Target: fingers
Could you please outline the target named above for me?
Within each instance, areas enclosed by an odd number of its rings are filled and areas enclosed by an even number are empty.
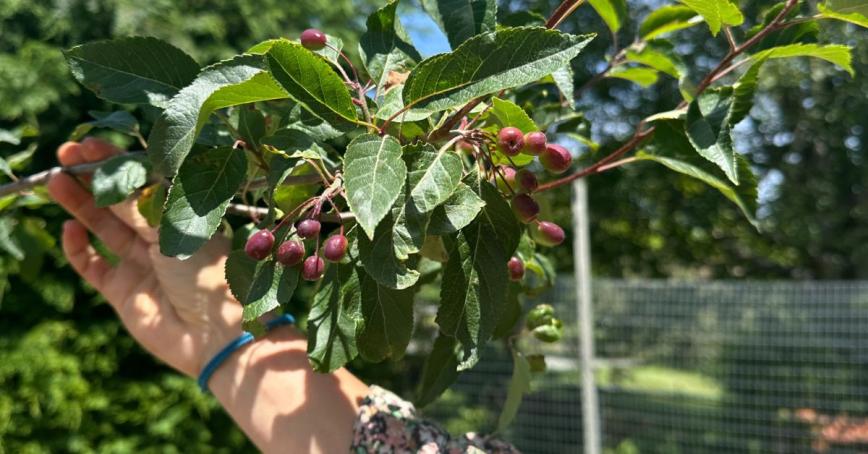
[[[96,138],[88,137],[80,143],[74,142],[64,143],[58,150],[58,159],[63,166],[70,166],[90,162],[103,160],[120,153],[120,149],[109,143]],[[134,201],[131,200],[112,205],[107,208],[123,222],[131,228],[148,243],[153,243],[157,241],[157,234],[155,229],[149,226],[147,222],[139,212]]]
[[[92,286],[99,291],[103,291],[106,278],[113,267],[90,245],[86,228],[76,220],[70,220],[63,224],[62,244],[65,255],[74,269]]]
[[[147,244],[129,227],[107,209],[96,207],[92,195],[72,177],[66,174],[56,174],[49,182],[47,186],[49,192],[53,199],[101,239],[112,252],[123,258],[129,258],[141,264],[148,264]]]

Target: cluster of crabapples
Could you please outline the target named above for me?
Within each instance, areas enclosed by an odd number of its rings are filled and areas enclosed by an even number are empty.
[[[306,257],[305,244],[299,239],[289,239],[281,243],[274,252],[276,228],[260,230],[250,237],[245,246],[245,253],[254,260],[263,260],[273,253],[276,261],[284,266],[294,266],[302,263],[302,278],[309,281],[319,280],[324,275],[325,261],[338,262],[345,257],[348,246],[348,241],[342,230],[323,241],[322,257],[316,253]],[[517,218],[524,224],[529,224],[530,232],[537,244],[550,247],[560,245],[566,239],[563,229],[555,223],[538,219],[540,208],[532,195],[539,185],[536,175],[526,168],[518,169],[509,165],[500,165],[493,169],[494,181],[500,190],[512,197],[511,206]],[[538,157],[540,163],[547,171],[556,174],[566,171],[571,166],[572,158],[568,150],[560,145],[548,143],[546,135],[542,132],[536,131],[525,134],[519,129],[511,126],[500,129],[497,135],[497,148],[509,159],[523,153]],[[320,222],[312,217],[298,221],[295,227],[296,235],[302,239],[316,239],[319,251]],[[317,51],[327,46],[327,35],[316,29],[307,29],[300,35],[300,42],[307,49]],[[510,280],[521,281],[525,273],[525,267],[521,258],[513,256],[507,263]]]
[[[316,253],[306,257],[306,249],[302,240],[307,239],[317,240],[317,251],[319,247],[319,240],[321,225],[319,220],[308,218],[298,222],[295,227],[296,234],[300,239],[289,239],[282,242],[274,253],[274,258],[279,264],[289,267],[302,263],[302,278],[309,281],[317,281],[323,276],[325,268],[325,260],[332,262],[340,262],[346,254],[348,246],[348,239],[343,233],[343,228],[339,232],[328,237],[322,244],[322,257]],[[269,229],[263,229],[250,236],[245,244],[245,253],[254,260],[263,260],[273,253],[275,242],[274,232]]]
[[[532,195],[539,186],[537,176],[527,168],[517,169],[509,165],[499,165],[494,170],[494,180],[500,190],[512,196],[511,205],[512,209],[519,221],[529,225],[530,232],[537,244],[549,247],[557,246],[565,240],[565,233],[560,226],[552,222],[539,220],[540,207]],[[548,143],[544,132],[535,131],[524,134],[516,127],[504,127],[497,133],[497,144],[499,151],[509,158],[522,153],[538,157],[540,164],[549,172],[556,174],[562,173],[570,167],[572,160],[570,152],[562,146]],[[524,264],[520,258],[512,256],[507,265],[511,281],[520,281],[524,275]]]

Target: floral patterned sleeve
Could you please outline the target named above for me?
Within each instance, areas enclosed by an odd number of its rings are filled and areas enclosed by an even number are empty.
[[[418,418],[414,406],[386,390],[376,386],[371,386],[371,392],[362,402],[354,426],[354,435],[350,452],[354,454],[416,453],[435,454],[491,453],[502,454],[519,454],[518,450],[511,445],[499,440],[468,433],[458,437],[453,437],[439,426],[431,422]]]

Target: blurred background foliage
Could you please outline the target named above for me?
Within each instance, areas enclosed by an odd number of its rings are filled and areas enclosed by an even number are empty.
[[[864,33],[842,24],[823,24],[824,40],[853,44],[856,79],[814,59],[773,63],[764,68],[760,95],[749,119],[738,127],[736,148],[747,155],[760,176],[762,234],[757,232],[717,191],[649,163],[630,166],[590,179],[594,274],[607,277],[862,279],[868,277],[868,168],[864,154],[868,112],[868,47]],[[200,394],[194,383],[152,360],[122,330],[108,306],[67,267],[55,240],[66,215],[37,195],[10,203],[0,198],[0,211],[15,211],[14,221],[0,222],[0,417],[0,452],[239,452],[253,449],[212,398]],[[277,36],[294,36],[312,24],[353,43],[361,32],[369,10],[382,2],[374,0],[262,0],[208,0],[135,2],[130,0],[0,0],[0,153],[20,176],[55,165],[54,150],[92,110],[106,110],[105,103],[79,88],[66,69],[62,50],[78,43],[124,35],[152,35],[170,41],[205,64],[231,56],[258,41]],[[577,105],[590,121],[590,134],[606,150],[627,137],[637,121],[648,114],[670,109],[679,97],[675,80],[663,79],[647,90],[617,79],[608,79],[584,92]],[[600,67],[613,39],[592,9],[583,6],[562,26],[566,31],[599,33],[587,52],[573,63],[578,88]],[[727,51],[724,38],[710,39],[706,28],[698,27],[678,33],[676,50],[696,80]],[[419,357],[411,354],[402,362],[355,368],[363,377],[409,396],[419,369]],[[469,431],[492,416],[454,392],[443,399],[443,405],[455,405],[449,428]],[[405,2],[404,21],[423,53],[441,38],[431,23],[421,22],[412,2]],[[630,16],[617,40],[629,44],[638,23],[660,0],[629,1]],[[560,225],[569,225],[568,189],[547,195],[546,205]],[[547,13],[557,4],[551,0],[512,0],[499,3],[503,13],[529,9]],[[768,2],[740,2],[748,20],[756,20]],[[561,271],[572,268],[569,247],[554,250]],[[11,236],[28,252],[22,261],[6,240]]]

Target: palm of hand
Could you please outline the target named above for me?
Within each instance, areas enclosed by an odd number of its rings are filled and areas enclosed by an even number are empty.
[[[227,340],[225,333],[239,331],[240,306],[235,303],[222,276],[228,244],[225,238],[215,238],[188,260],[182,261],[160,255],[156,232],[138,212],[134,202],[129,201],[106,208],[97,208],[89,191],[70,175],[58,174],[49,182],[48,189],[53,198],[77,219],[65,223],[62,238],[64,252],[75,270],[107,299],[133,337],[152,353],[180,371],[195,377],[201,368],[203,360]],[[81,143],[66,143],[57,152],[62,165],[72,165],[104,159],[119,151],[113,147],[97,140],[88,139]],[[89,242],[87,230],[93,231],[120,260],[114,267],[96,252]]]

